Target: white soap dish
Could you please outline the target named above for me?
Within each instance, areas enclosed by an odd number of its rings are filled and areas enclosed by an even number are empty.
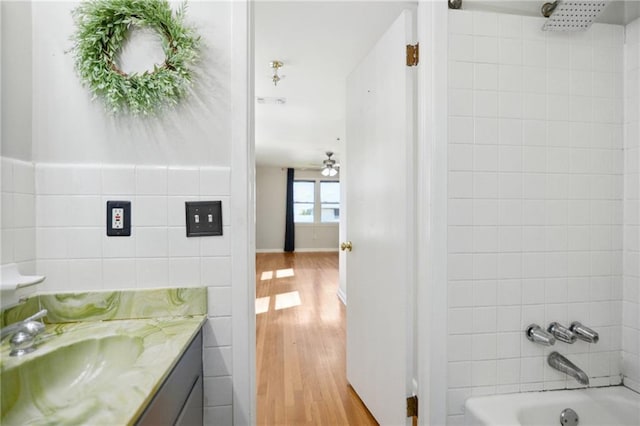
[[[27,287],[41,283],[47,277],[40,275],[23,275],[19,272],[15,263],[2,265],[0,271],[0,290],[5,291],[14,291],[21,288]]]

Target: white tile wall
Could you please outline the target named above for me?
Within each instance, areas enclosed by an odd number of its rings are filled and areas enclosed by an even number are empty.
[[[35,225],[36,219],[34,173],[34,167],[32,163],[3,157],[0,160],[1,178],[1,193],[0,208],[1,233],[0,264],[16,263],[21,273],[26,274],[34,274],[36,267],[36,230]]]
[[[578,342],[573,345],[558,343],[552,348],[566,355],[590,375],[592,386],[620,383],[622,265],[623,189],[623,86],[612,82],[623,80],[623,27],[597,24],[587,35],[548,34],[540,31],[544,19],[468,11],[450,11],[449,58],[450,62],[449,97],[449,263],[449,370],[448,411],[450,423],[459,421],[467,396],[572,387],[578,384],[549,368],[544,360],[549,351],[526,340],[523,330],[532,322],[544,326],[555,320],[567,325],[576,319],[598,330],[603,339],[596,346]]]
[[[625,201],[624,210],[624,282],[622,294],[622,367],[625,385],[640,392],[640,231],[640,132],[639,128],[640,118],[640,111],[638,107],[640,100],[640,66],[639,62],[640,52],[640,19],[627,25],[625,49],[624,112],[625,151],[624,166],[624,197]]]
[[[33,240],[31,262],[35,264],[38,272],[47,275],[43,290],[53,291],[164,287],[171,286],[209,286],[209,320],[204,329],[205,418],[207,424],[232,424],[231,361],[231,273],[230,240],[232,232],[230,225],[230,169],[223,167],[170,167],[160,166],[37,164],[35,168],[35,191],[32,165],[30,175],[22,170],[26,165],[3,161],[3,244],[8,229],[12,235],[26,228],[31,230]],[[210,200],[223,201],[223,237],[187,238],[185,230],[185,201]],[[106,200],[127,200],[132,202],[132,237],[106,237]],[[15,185],[22,176],[31,177],[30,192],[11,188],[24,188],[25,184]],[[11,253],[18,254],[26,251],[14,243]],[[13,202],[14,210],[7,209],[4,202],[8,196]],[[37,212],[29,218],[26,211],[35,204]]]

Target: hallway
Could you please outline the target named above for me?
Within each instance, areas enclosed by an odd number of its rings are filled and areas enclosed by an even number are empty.
[[[256,261],[257,423],[261,425],[376,425],[375,420],[366,409],[346,380],[346,355],[345,351],[346,309],[336,295],[338,287],[338,253],[270,253],[256,255]]]

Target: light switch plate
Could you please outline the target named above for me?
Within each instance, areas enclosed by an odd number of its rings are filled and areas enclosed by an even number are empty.
[[[106,224],[107,232],[107,236],[131,236],[131,201],[107,201]]]
[[[222,235],[222,224],[221,201],[200,201],[196,202],[185,202],[186,212],[186,237],[212,236],[218,236]]]

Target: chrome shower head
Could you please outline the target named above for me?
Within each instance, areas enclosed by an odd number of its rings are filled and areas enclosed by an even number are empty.
[[[608,4],[608,0],[587,0],[577,1],[569,0],[567,1],[559,0],[553,3],[546,3],[542,8],[543,15],[549,17],[541,29],[547,31],[561,31],[565,32],[576,31],[583,31],[588,29],[596,18]]]

